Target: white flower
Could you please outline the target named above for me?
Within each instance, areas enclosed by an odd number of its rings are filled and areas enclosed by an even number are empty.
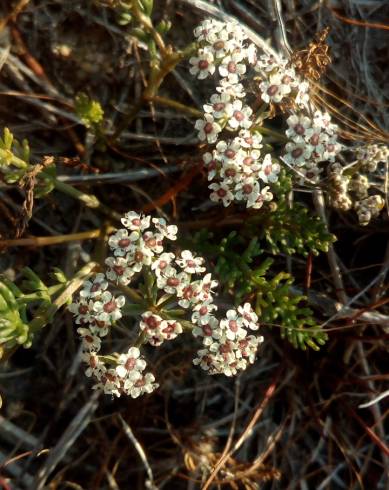
[[[200,281],[193,281],[184,285],[179,291],[179,299],[178,303],[181,307],[186,309],[191,307],[193,303],[197,303],[197,297],[200,293]]]
[[[319,178],[321,170],[316,164],[309,164],[311,165],[307,165],[304,167],[299,167],[298,171],[298,175],[299,177],[296,181],[301,185],[305,185],[307,180],[313,183],[317,183],[319,180]]]
[[[152,221],[155,227],[160,233],[161,234],[168,239],[173,241],[177,239],[177,233],[178,229],[176,225],[167,225],[166,219],[162,218],[153,218]]]
[[[226,29],[223,29],[217,32],[215,30],[207,36],[207,40],[210,44],[209,49],[211,49],[216,59],[223,58],[230,52],[232,52],[235,46],[234,40],[229,38],[228,33]]]
[[[131,347],[126,354],[122,354],[119,356],[118,363],[116,370],[117,375],[121,378],[128,378],[135,381],[141,377],[141,373],[146,367],[146,361],[142,358],[140,354],[140,350],[136,347]]]
[[[215,202],[219,202],[221,201],[225,207],[229,206],[233,200],[234,196],[229,187],[224,183],[214,183],[209,186],[209,188],[213,191],[210,195],[210,199]]]
[[[142,395],[146,393],[150,393],[160,386],[156,382],[155,384],[155,379],[154,375],[150,373],[147,373],[133,383],[131,380],[126,380],[124,384],[124,392],[129,395],[133,398],[137,398]]]
[[[216,119],[220,119],[226,115],[225,109],[227,105],[231,99],[231,95],[223,93],[221,94],[213,94],[210,99],[210,104],[206,104],[203,106],[204,112],[209,113]]]
[[[99,301],[96,301],[93,306],[93,309],[96,314],[96,319],[103,322],[111,323],[121,318],[122,316],[120,309],[125,303],[125,296],[120,296],[115,298],[109,291],[105,291],[102,295]]]
[[[191,251],[187,250],[181,251],[181,259],[176,259],[176,263],[186,272],[190,274],[201,273],[207,269],[203,267],[204,259],[201,257],[194,257]]]
[[[197,324],[192,330],[192,335],[197,338],[198,337],[202,338],[203,344],[207,346],[211,345],[214,341],[214,337],[218,339],[221,335],[221,331],[219,327],[219,322],[214,316],[210,315],[208,318],[208,322],[204,323]]]
[[[115,282],[126,285],[129,284],[135,272],[129,265],[127,259],[123,257],[108,257],[105,261],[106,266],[107,264],[106,276],[110,281]]]
[[[338,132],[338,126],[335,124],[331,122],[331,117],[329,113],[325,112],[324,113],[319,110],[316,110],[313,117],[313,126],[322,130],[324,130],[330,135],[334,134]]]
[[[98,383],[93,386],[93,389],[102,389],[104,393],[110,395],[114,395],[120,397],[121,393],[120,388],[120,379],[117,375],[115,369],[110,369],[105,371],[105,372],[100,378]]]
[[[73,303],[68,306],[68,310],[73,313],[76,317],[76,323],[88,323],[94,320],[95,316],[93,309],[93,301],[84,299],[81,299],[80,301]]]
[[[238,341],[238,346],[240,353],[240,355],[244,358],[251,364],[255,361],[256,353],[257,353],[258,345],[264,341],[264,338],[261,336],[257,337],[252,335],[250,335],[245,338]]]
[[[232,340],[242,339],[247,336],[247,332],[244,327],[243,320],[236,310],[232,309],[226,312],[226,318],[220,321],[220,326],[225,332],[227,339]]]
[[[236,185],[234,190],[235,194],[235,198],[238,200],[244,200],[250,202],[255,202],[258,196],[259,196],[260,188],[258,181],[251,177],[247,177]]]
[[[204,79],[213,74],[216,68],[214,62],[214,57],[212,53],[209,49],[200,49],[198,52],[198,56],[189,58],[189,62],[193,65],[189,70],[192,75],[197,76],[198,79]]]
[[[243,323],[246,327],[252,330],[258,330],[259,327],[258,322],[258,317],[257,315],[252,308],[250,304],[251,303],[246,303],[242,306],[238,306],[238,313],[241,315]]]
[[[161,329],[161,333],[164,341],[165,340],[172,340],[174,339],[183,332],[183,330],[182,326],[178,321],[174,320],[166,320],[166,321],[162,328]]]
[[[257,198],[254,202],[248,202],[247,207],[251,207],[254,209],[260,209],[263,205],[264,202],[267,202],[272,200],[273,198],[273,194],[269,191],[269,187],[267,186],[260,191],[260,193]]]
[[[77,329],[77,332],[80,336],[82,340],[82,346],[83,350],[90,351],[98,352],[100,350],[101,344],[101,340],[98,336],[93,334],[90,329],[81,327]]]
[[[236,183],[240,181],[242,177],[241,172],[239,166],[234,163],[229,163],[231,164],[224,164],[220,172],[220,176],[223,180],[223,183],[227,185]]]
[[[150,224],[150,216],[143,216],[133,211],[130,211],[124,215],[124,218],[120,219],[123,225],[130,230],[135,231],[141,232],[149,228]]]
[[[207,41],[211,37],[218,34],[221,30],[225,28],[225,24],[221,22],[214,19],[205,19],[199,26],[194,29],[194,34],[198,41]]]
[[[137,251],[143,254],[145,257],[150,255],[150,251],[154,253],[159,254],[163,252],[163,245],[164,235],[161,233],[154,233],[150,231],[146,231],[142,236],[144,247],[139,246]],[[146,264],[149,265],[149,263]]]
[[[227,104],[225,110],[227,117],[229,118],[228,123],[229,128],[235,130],[239,128],[248,129],[252,125],[252,121],[250,120],[253,110],[248,106],[243,104],[241,100],[237,99],[232,102]]]
[[[247,176],[258,178],[257,174],[261,168],[262,164],[259,161],[261,155],[259,150],[254,149],[250,151],[246,151],[246,155],[242,161],[243,169],[243,173]]]
[[[108,244],[113,251],[115,256],[124,256],[134,247],[134,243],[139,239],[139,233],[136,231],[132,231],[129,235],[127,229],[119,229],[117,232],[110,236],[109,241],[108,239]]]
[[[98,380],[105,373],[106,369],[104,363],[100,360],[98,356],[95,352],[91,351],[92,352],[82,352],[81,357],[82,361],[89,365],[85,371],[85,375],[88,377],[95,376]]]
[[[219,141],[216,146],[216,151],[218,156],[222,162],[229,164],[233,163],[237,165],[240,165],[245,154],[242,150],[238,138],[227,141]]]
[[[191,319],[193,323],[197,323],[201,325],[204,325],[209,323],[212,316],[212,312],[217,310],[217,306],[213,302],[212,298],[208,299],[208,300],[198,304],[193,307],[192,311],[193,311]]]
[[[239,52],[235,52],[231,55],[224,58],[222,62],[219,66],[219,73],[221,77],[225,78],[232,84],[236,84],[239,82],[239,78],[246,72],[246,66],[244,62],[242,62],[244,57],[243,50]]]
[[[251,133],[249,130],[243,129],[239,132],[239,135],[236,139],[239,143],[242,148],[244,148],[261,149],[263,145],[261,143],[262,139],[262,135],[259,133]]]
[[[286,144],[285,149],[287,153],[284,156],[284,161],[291,165],[303,166],[306,162],[306,161],[310,159],[312,154],[312,147],[305,143],[298,143],[290,142]]]
[[[242,84],[240,83],[232,83],[229,79],[225,78],[225,79],[220,80],[220,83],[218,87],[216,87],[216,91],[222,94],[228,94],[230,97],[235,98],[242,98],[246,96],[246,93]]]
[[[323,159],[324,160],[335,161],[335,158],[338,153],[343,149],[342,145],[338,143],[335,136],[328,140],[324,146]]]
[[[195,300],[198,302],[203,302],[208,300],[212,297],[214,293],[213,289],[217,287],[218,286],[218,282],[217,281],[212,279],[212,274],[208,273],[197,283],[199,284],[198,293]]]
[[[263,182],[267,183],[269,182],[273,183],[277,181],[279,172],[281,168],[279,164],[272,162],[271,158],[271,154],[266,154],[263,160],[260,172],[259,171],[259,176]]]
[[[173,253],[162,253],[158,258],[154,260],[151,266],[152,271],[153,270],[157,277],[159,277],[162,273],[166,273],[167,270],[169,270],[170,265],[175,256]]]
[[[172,266],[168,271],[161,275],[157,279],[157,287],[164,290],[167,294],[176,294],[177,296],[181,296],[182,292],[186,286],[190,283],[190,276],[185,272],[178,273]]]
[[[214,150],[212,153],[208,152],[204,153],[202,157],[206,168],[208,173],[208,180],[212,180],[216,175],[218,171],[218,168],[220,164],[214,155],[214,154],[218,154]]]
[[[312,125],[312,120],[308,117],[304,115],[297,115],[295,114],[290,116],[287,120],[287,125],[288,123],[290,129],[286,130],[286,135],[290,138],[297,142],[303,142],[308,137],[312,134],[312,130],[309,131]]]
[[[270,75],[269,79],[262,82],[259,86],[261,92],[261,96],[262,100],[268,103],[272,102],[277,103],[281,102],[283,98],[291,92],[291,88],[289,84],[285,84],[282,82],[283,76],[279,73]]]
[[[266,54],[262,54],[257,60],[255,71],[268,73],[277,70],[285,68],[288,62],[285,58],[276,58],[272,55]]]
[[[126,258],[129,266],[130,266],[133,273],[141,271],[144,265],[149,266],[151,265],[154,255],[153,250],[160,250],[161,246],[157,245],[157,240],[152,232],[145,232],[150,234],[147,241],[141,240],[137,247],[129,253],[128,253]],[[154,246],[154,242],[151,240],[155,240],[156,244]]]
[[[254,66],[256,65],[257,61],[257,48],[254,43],[249,43],[249,44],[245,49],[245,56],[250,64]]]
[[[83,288],[80,292],[80,297],[85,298],[94,298],[98,296],[108,287],[108,283],[105,278],[104,274],[98,273],[93,279],[92,281],[85,281],[83,284]]]
[[[206,140],[210,143],[215,143],[217,139],[218,135],[222,130],[221,126],[215,121],[212,115],[206,113],[203,120],[197,120],[195,124],[195,129],[199,130],[198,138],[202,141]]]

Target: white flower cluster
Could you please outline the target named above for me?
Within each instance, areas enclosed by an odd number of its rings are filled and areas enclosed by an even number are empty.
[[[303,112],[291,115],[287,120],[288,128],[286,131],[286,135],[290,140],[285,147],[286,152],[283,158],[286,163],[293,167],[297,167],[299,177],[298,182],[303,185],[307,179],[311,183],[317,183],[321,170],[318,164],[325,161],[334,162],[337,154],[342,150],[342,145],[337,141],[338,133],[338,126],[332,123],[330,115],[318,110],[314,112],[313,117],[309,117]]]
[[[258,330],[258,318],[248,302],[241,307],[227,311],[226,318],[218,322],[218,320],[213,316],[211,306],[215,306],[211,304],[201,306],[192,316],[192,320],[197,322],[197,326],[193,331],[193,336],[202,338],[203,344],[203,348],[198,351],[197,356],[194,360],[194,364],[199,365],[210,374],[223,374],[227,376],[231,376],[236,375],[238,371],[245,370],[249,364],[253,363],[255,359],[258,346],[264,339],[260,336],[248,335],[248,330]]]
[[[216,69],[221,78],[214,94],[210,97],[210,101],[203,106],[204,118],[197,121],[195,125],[200,140],[213,144],[217,143],[214,151],[203,154],[203,159],[208,172],[208,179],[216,181],[208,186],[212,192],[209,199],[227,206],[233,201],[244,201],[247,207],[260,208],[264,201],[269,201],[274,197],[266,184],[277,181],[280,167],[269,154],[261,155],[262,136],[253,130],[253,110],[245,101],[247,95],[243,83],[248,67],[257,65],[256,47],[248,42],[244,32],[237,23],[224,23],[214,20],[206,19],[194,32],[200,46],[197,57],[190,58],[191,67],[190,72],[201,79],[214,74]],[[219,135],[224,130],[234,133],[234,137],[218,141]]]
[[[273,55],[263,54],[258,58],[254,67],[257,72],[259,72],[261,81],[259,87],[261,91],[261,99],[268,104],[282,104],[306,107],[309,100],[309,86],[308,82],[302,80],[288,60],[280,57],[276,60]]]
[[[134,398],[152,391],[158,386],[152,373],[144,373],[146,363],[138,347],[130,347],[126,354],[99,355],[103,337],[107,335],[110,326],[122,317],[125,300],[124,295],[114,296],[108,289],[108,281],[124,289],[143,270],[146,282],[152,291],[142,304],[145,310],[140,316],[139,344],[148,343],[153,346],[160,346],[163,342],[174,339],[183,332],[183,322],[176,319],[184,316],[176,311],[177,306],[189,312],[192,328],[193,336],[203,338],[203,348],[193,362],[205,368],[210,374],[221,373],[231,375],[245,368],[254,361],[258,344],[264,339],[247,334],[249,329],[258,330],[258,318],[248,303],[238,309],[228,311],[226,318],[219,321],[214,315],[217,309],[213,301],[214,290],[218,283],[206,271],[203,258],[194,256],[191,251],[185,250],[178,254],[165,251],[165,240],[176,240],[177,226],[167,225],[165,220],[140,215],[130,210],[122,220],[123,227],[110,236],[108,243],[113,255],[106,259],[106,274],[99,273],[91,280],[85,281],[78,300],[70,305],[69,309],[74,315],[82,341],[82,358],[87,364],[86,375],[95,377],[98,381],[94,388],[116,396],[127,394]]]
[[[153,391],[157,386],[154,382],[154,376],[150,373],[143,374],[146,363],[140,355],[140,351],[135,347],[130,348],[127,354],[122,354],[116,360],[112,359],[112,367],[108,367],[98,354],[101,348],[102,338],[107,335],[110,327],[114,322],[122,317],[121,309],[125,302],[124,296],[115,297],[107,290],[108,284],[104,274],[98,273],[92,281],[85,281],[78,301],[70,305],[69,309],[75,316],[76,323],[82,325],[77,329],[82,341],[82,360],[87,364],[86,375],[95,377],[97,381],[93,389],[102,389],[104,393],[119,396],[123,393],[135,398],[141,394]]]

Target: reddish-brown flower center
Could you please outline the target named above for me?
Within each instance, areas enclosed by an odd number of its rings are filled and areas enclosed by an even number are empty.
[[[146,319],[146,323],[149,328],[154,329],[158,327],[159,323],[159,322],[154,316],[150,316]]]
[[[236,64],[232,61],[230,61],[227,66],[227,69],[229,73],[236,73],[237,69]]]
[[[167,262],[163,260],[162,259],[159,263],[159,268],[162,270],[166,268],[167,266]]]
[[[208,134],[212,133],[213,129],[213,127],[212,123],[208,122],[209,123],[206,123],[203,129],[206,134]]]
[[[215,50],[216,51],[223,49],[225,45],[224,41],[220,40],[218,41],[216,41],[213,45],[213,47]]]
[[[272,170],[272,165],[269,165],[265,167],[264,170],[264,174],[267,176],[271,174]]]
[[[234,320],[230,320],[229,323],[229,327],[232,332],[237,332],[238,328],[238,325],[236,321]]]
[[[130,358],[126,361],[125,366],[125,368],[129,371],[133,369],[134,368],[136,363],[136,359],[134,358]]]
[[[318,145],[319,141],[319,136],[318,134],[314,134],[310,139],[310,143],[315,146]]]
[[[119,247],[124,248],[128,247],[129,243],[130,245],[130,240],[127,238],[122,238],[124,239],[120,239],[118,242]]]
[[[293,158],[297,158],[301,156],[303,153],[303,149],[301,148],[295,148],[291,153]]]
[[[207,306],[202,306],[199,310],[200,315],[203,316],[207,314],[208,313],[208,309]]]
[[[276,85],[270,85],[267,90],[267,94],[270,96],[274,96],[277,92],[278,90],[278,86]]]
[[[198,64],[198,66],[200,70],[204,70],[208,68],[209,64],[210,63],[206,60],[200,60]]]
[[[168,278],[167,281],[168,286],[174,287],[178,286],[180,282],[178,278],[170,277],[172,278]]]
[[[215,103],[214,105],[213,103],[213,108],[215,112],[219,112],[223,110],[225,106],[225,104],[223,103]]]
[[[112,300],[105,304],[103,308],[106,313],[110,313],[114,311],[117,307],[116,302],[113,300]]]
[[[117,265],[115,265],[114,264],[113,269],[118,276],[124,275],[123,274],[125,270],[125,267]]]
[[[243,112],[236,110],[235,112],[234,110],[233,116],[236,120],[240,122],[244,120],[245,116],[244,116]]]
[[[227,158],[231,159],[235,157],[236,153],[234,150],[229,149],[225,151],[224,154]]]
[[[228,168],[225,172],[225,175],[228,177],[234,177],[236,174],[236,170],[232,168]]]

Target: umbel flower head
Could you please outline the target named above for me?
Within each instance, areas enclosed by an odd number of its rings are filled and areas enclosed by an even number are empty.
[[[154,374],[146,372],[147,364],[141,350],[144,343],[158,348],[165,342],[174,340],[186,330],[203,343],[193,362],[198,364],[210,374],[224,374],[230,377],[254,362],[257,348],[264,338],[247,334],[259,328],[257,316],[248,303],[235,310],[228,310],[225,318],[217,318],[218,308],[214,301],[217,283],[206,269],[205,260],[189,250],[168,250],[169,244],[177,239],[177,227],[169,224],[162,218],[153,218],[130,211],[122,219],[123,228],[116,231],[107,242],[113,254],[106,259],[106,270],[85,281],[77,299],[68,308],[74,315],[81,341],[82,359],[86,364],[86,375],[96,380],[94,388],[115,396],[128,395],[134,398],[153,391],[158,387]],[[133,341],[126,351],[121,353],[113,352],[102,355],[101,351],[105,346],[105,337],[119,320],[123,328],[127,314],[138,316],[138,328],[132,333]],[[128,287],[132,282],[137,290]]]
[[[216,78],[215,91],[203,108],[203,117],[195,122],[199,140],[212,146],[202,156],[208,175],[211,201],[227,207],[234,203],[243,204],[248,208],[259,209],[267,202],[281,197],[273,192],[282,192],[282,185],[276,185],[280,175],[287,174],[298,185],[310,186],[327,185],[327,181],[322,177],[323,169],[329,170],[331,187],[327,193],[329,204],[343,211],[354,208],[362,225],[366,225],[372,218],[377,216],[382,208],[382,199],[379,195],[371,196],[367,193],[369,179],[352,179],[348,190],[347,177],[331,171],[332,165],[339,165],[340,153],[347,148],[338,141],[339,127],[331,121],[331,115],[317,109],[310,97],[310,80],[317,77],[330,60],[326,54],[325,36],[315,43],[310,43],[310,49],[293,54],[289,60],[280,55],[257,52],[256,46],[250,43],[242,27],[237,22],[222,22],[212,19],[205,19],[194,31],[199,53],[189,60],[191,65],[190,73],[199,79]],[[357,168],[369,173],[376,171],[379,163],[388,159],[389,149],[383,146],[370,144],[355,149]],[[265,120],[273,118],[277,114],[284,116],[287,126],[285,135],[265,126]],[[310,56],[312,46],[324,56],[312,72]],[[278,152],[277,145],[282,147],[284,151]],[[270,131],[272,140],[265,137]],[[281,174],[281,164],[284,170]]]

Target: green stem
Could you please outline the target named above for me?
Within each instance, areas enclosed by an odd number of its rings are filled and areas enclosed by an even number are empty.
[[[27,168],[28,164],[23,160],[14,155],[11,151],[12,150],[8,150],[0,149],[0,161],[3,160],[11,165],[11,164],[18,168],[23,169]]]
[[[134,301],[135,303],[142,304],[144,303],[144,300],[140,294],[138,293],[133,289],[127,286],[120,284],[115,284],[115,288],[116,287],[121,291],[128,297]]]
[[[274,137],[275,139],[284,143],[287,143],[289,140],[284,134],[263,126],[255,126],[251,129],[265,135]]]
[[[98,210],[115,221],[120,221],[121,217],[120,215],[99,201],[97,197],[91,194],[87,194],[81,191],[70,185],[60,181],[50,176],[47,173],[43,172],[41,173],[47,178],[51,179],[55,188],[61,192],[70,196],[82,202],[88,207]]]

